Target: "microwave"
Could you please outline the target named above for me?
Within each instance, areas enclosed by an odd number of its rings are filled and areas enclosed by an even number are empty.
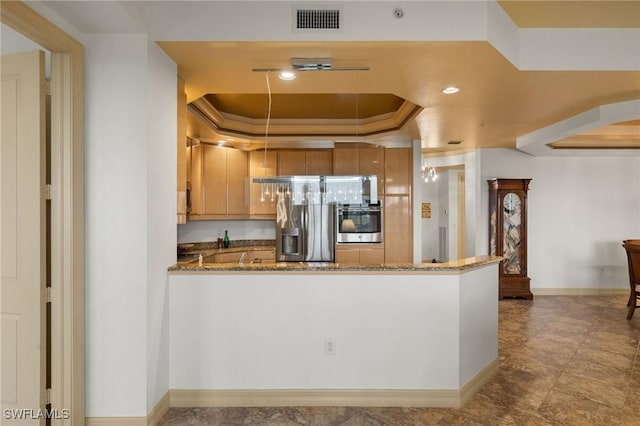
[[[336,243],[340,244],[351,243],[383,243],[383,212],[381,204],[369,205],[351,205],[345,204],[337,206],[336,213]]]

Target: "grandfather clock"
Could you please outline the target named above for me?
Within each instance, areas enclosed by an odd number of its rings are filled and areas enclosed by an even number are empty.
[[[499,267],[499,299],[506,297],[519,297],[531,300],[533,296],[530,290],[530,279],[527,275],[527,193],[531,179],[509,179],[495,178],[489,180],[489,254],[503,257]]]

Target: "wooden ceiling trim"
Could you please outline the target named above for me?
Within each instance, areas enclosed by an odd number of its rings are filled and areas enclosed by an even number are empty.
[[[404,101],[394,113],[359,120],[349,119],[309,119],[305,120],[293,119],[274,119],[270,120],[268,133],[270,137],[345,137],[370,136],[399,131],[423,109],[423,108],[408,101]],[[203,97],[189,104],[190,111],[194,114],[207,126],[218,133],[240,137],[251,138],[264,138],[266,130],[266,120],[235,116],[218,111],[204,96]]]

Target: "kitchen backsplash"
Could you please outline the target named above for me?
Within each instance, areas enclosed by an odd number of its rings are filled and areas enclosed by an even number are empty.
[[[191,221],[181,225],[177,225],[178,243],[208,242],[212,242],[224,237],[225,230],[227,230],[231,241],[238,240],[275,240],[275,220],[230,220],[226,221]]]

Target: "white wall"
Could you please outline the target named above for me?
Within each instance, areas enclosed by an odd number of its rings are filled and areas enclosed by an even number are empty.
[[[86,378],[86,416],[91,417],[144,417],[169,388],[168,290],[166,268],[175,262],[176,226],[176,107],[177,66],[153,43],[149,43],[145,35],[89,35],[86,47],[86,137],[85,141],[86,199]]]
[[[275,240],[275,220],[217,220],[215,221],[190,221],[182,225],[178,225],[178,243],[203,242],[215,241],[219,238],[223,238],[225,230],[228,230],[230,240]]]
[[[168,278],[166,270],[167,266],[176,263],[176,250],[177,234],[175,213],[177,209],[176,193],[177,169],[176,137],[177,133],[177,105],[176,101],[177,85],[177,66],[154,42],[147,42],[148,57],[147,70],[148,74],[147,133],[147,173],[148,177],[147,198],[147,323],[147,391],[146,412],[148,413],[169,389],[169,345]]]
[[[147,341],[146,332],[148,238],[147,108],[147,38],[141,35],[93,35],[88,37],[85,49],[85,252],[85,353],[86,415],[90,417],[111,416],[144,416],[146,404]]]
[[[422,225],[422,232],[421,236],[422,248],[422,261],[430,261],[434,259],[438,259],[439,251],[439,237],[438,230],[440,222],[439,215],[440,207],[439,190],[440,180],[434,182],[426,183],[422,181],[420,184],[422,198],[420,202],[424,202],[431,203],[431,218],[425,219],[420,218]]]
[[[429,157],[429,165],[436,167],[464,166],[465,182],[465,257],[471,257],[481,253],[485,253],[482,240],[478,238],[478,232],[482,233],[485,226],[480,208],[480,198],[478,197],[482,189],[481,182],[479,158],[476,151],[460,154],[446,155],[438,157]],[[421,220],[419,213],[416,213],[414,220]],[[432,213],[434,216],[438,214],[438,210],[432,209]],[[423,221],[422,226],[435,226],[432,224],[425,224]],[[420,255],[419,259],[425,259],[424,255]],[[418,246],[418,249],[423,249],[423,246]],[[440,225],[447,222],[439,222]],[[421,194],[420,190],[416,194]]]
[[[487,179],[495,177],[532,178],[528,200],[529,237],[528,242],[528,270],[532,288],[625,288],[629,285],[625,253],[621,246],[622,239],[640,237],[640,157],[533,157],[515,150],[499,149],[481,150],[482,178],[482,201],[483,223],[488,223]],[[488,252],[487,229],[486,224],[480,235],[484,255]]]
[[[336,273],[313,274],[303,273],[174,275],[170,276],[171,389],[458,389],[483,367],[497,358],[497,263],[456,275],[420,274],[369,274],[366,278]],[[336,355],[324,355],[324,338],[335,338]]]

